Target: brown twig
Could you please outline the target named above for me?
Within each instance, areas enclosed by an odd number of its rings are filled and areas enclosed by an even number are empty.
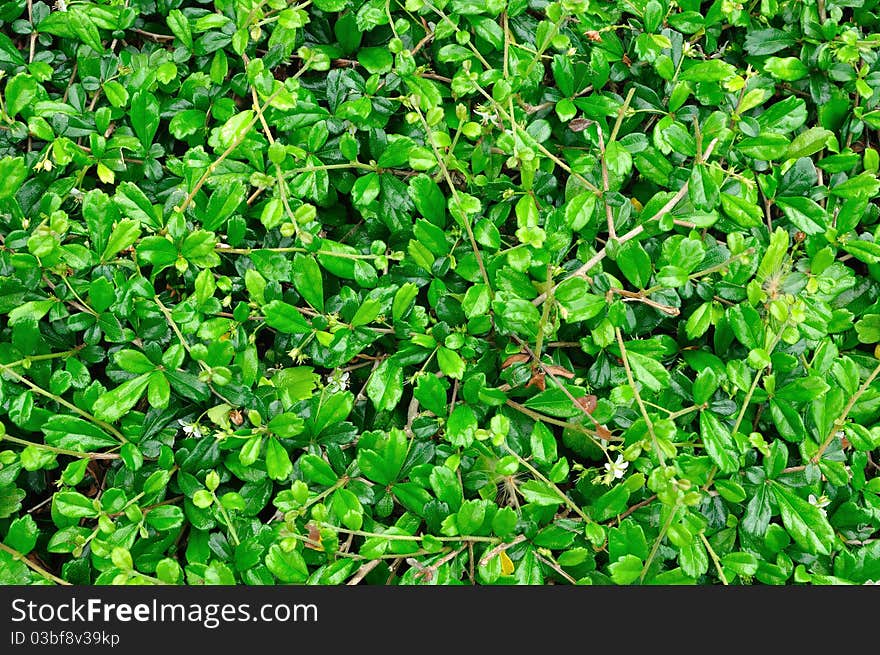
[[[367,574],[373,570],[382,560],[378,559],[374,559],[363,564],[347,584],[349,586],[355,586],[359,584]]]
[[[616,517],[615,521],[619,524],[627,517],[636,511],[652,503],[657,499],[657,495],[655,494],[648,498],[630,507],[624,512]]]
[[[484,566],[493,558],[508,549],[526,540],[526,536],[522,534],[516,537],[513,541],[499,544],[487,552],[479,561],[479,566]]]
[[[618,245],[622,245],[638,236],[645,231],[645,225],[654,221],[658,221],[672,211],[675,207],[688,193],[689,184],[687,180],[671,199],[653,216],[635,227],[618,239]],[[574,272],[558,283],[554,285],[550,291],[542,293],[531,302],[536,306],[542,304],[551,293],[555,291],[562,282],[574,277],[585,277],[587,273],[607,256],[607,246],[605,246]],[[704,161],[710,157],[717,142],[714,138],[707,148],[703,156]]]
[[[537,559],[551,568],[573,585],[577,585],[577,581],[569,574],[562,569],[560,565],[555,562],[544,557],[539,552],[534,552],[536,559]]]

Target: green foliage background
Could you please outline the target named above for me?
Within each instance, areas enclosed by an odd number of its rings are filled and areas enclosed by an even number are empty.
[[[0,416],[0,583],[332,584],[748,584],[861,583],[880,578],[879,387],[874,344],[880,340],[877,131],[880,127],[877,0],[715,0],[368,0],[116,0],[0,3]]]

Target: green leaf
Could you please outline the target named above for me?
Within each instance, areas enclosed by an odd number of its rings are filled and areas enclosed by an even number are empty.
[[[430,482],[432,489],[438,500],[447,503],[451,511],[457,512],[461,507],[464,499],[462,487],[456,474],[448,468],[441,466],[437,466],[432,469],[430,476]]]
[[[282,301],[274,300],[263,307],[266,324],[275,329],[288,334],[304,334],[312,331],[312,329],[309,323],[297,310],[294,306]]]
[[[110,236],[106,246],[101,256],[101,261],[107,261],[121,251],[133,245],[141,235],[140,224],[136,221],[128,219],[124,219],[117,224]]]
[[[806,402],[822,396],[831,388],[822,378],[815,376],[798,378],[776,390],[776,397],[786,400],[798,402]]]
[[[304,583],[308,578],[308,568],[302,555],[298,550],[285,551],[277,544],[272,544],[269,548],[265,559],[265,563],[270,572],[283,583],[291,584]]]
[[[468,447],[473,443],[478,424],[474,411],[467,405],[457,405],[449,416],[446,428],[446,437],[454,446],[463,447]]]
[[[661,363],[649,357],[628,349],[627,356],[635,380],[648,390],[657,393],[668,387],[670,383],[670,379],[669,372],[665,369]]]
[[[178,528],[184,523],[184,514],[181,508],[176,506],[171,505],[169,506],[162,506],[153,508],[146,516],[146,522],[152,527],[159,531],[166,531]]]
[[[831,188],[830,193],[835,196],[847,199],[867,199],[875,197],[880,189],[880,182],[875,175],[866,171],[854,177],[851,177]]]
[[[564,502],[556,492],[546,484],[537,480],[529,480],[521,485],[519,490],[527,502],[542,506],[558,506]]]
[[[205,127],[206,123],[206,115],[204,111],[193,109],[188,109],[175,114],[171,119],[169,125],[169,130],[178,140],[182,140],[196,133]]]
[[[748,157],[755,159],[769,161],[786,158],[790,147],[790,141],[784,135],[776,133],[769,133],[756,137],[750,137],[740,140],[737,145],[737,149]]]
[[[616,262],[624,276],[635,286],[640,289],[646,288],[650,281],[652,273],[652,263],[649,255],[638,242],[628,242],[621,249],[617,257]]]
[[[757,227],[762,224],[763,214],[761,210],[756,204],[738,196],[734,196],[726,193],[720,193],[720,199],[721,205],[725,214],[739,226],[745,228]]]
[[[286,480],[290,475],[293,469],[289,455],[280,442],[275,437],[271,437],[267,440],[266,455],[266,467],[269,477],[274,480]]]
[[[267,427],[276,435],[283,438],[291,438],[297,436],[304,430],[305,424],[304,420],[300,417],[292,413],[284,412],[273,417],[269,422]]]
[[[156,220],[154,208],[145,194],[137,186],[130,182],[123,182],[117,188],[113,199],[115,204],[123,214],[138,222],[143,226],[149,226],[157,229],[161,227]]]
[[[426,374],[419,377],[413,393],[421,406],[440,417],[445,417],[447,414],[447,392],[449,384],[442,379],[430,374]]]
[[[744,577],[750,577],[755,575],[758,570],[758,566],[759,562],[756,556],[747,552],[732,552],[723,556],[721,561],[725,569],[729,569],[738,575]]]
[[[401,469],[407,452],[407,442],[405,433],[401,430],[393,429],[388,433],[381,436],[374,443],[372,448],[365,447],[358,449],[357,461],[359,467],[366,477],[382,485],[386,485],[396,480]]]
[[[764,336],[762,323],[758,312],[750,306],[745,304],[741,304],[731,308],[727,311],[727,315],[730,327],[736,337],[746,348],[751,349],[760,348],[764,346]]]
[[[588,283],[581,277],[572,277],[560,284],[553,295],[562,309],[563,318],[570,322],[588,320],[598,315],[606,306],[605,298],[590,293]]]
[[[609,569],[611,577],[615,584],[622,585],[628,585],[639,579],[642,573],[643,567],[642,561],[634,555],[626,555],[616,561],[610,564]]]
[[[764,63],[764,67],[767,72],[775,78],[789,82],[796,81],[806,76],[810,72],[807,67],[798,57],[777,57],[773,56],[767,58]]]
[[[219,256],[215,253],[216,240],[214,233],[203,230],[197,230],[188,234],[185,238],[180,249],[181,255],[194,265],[204,267],[212,267],[218,265],[220,262]]]
[[[418,174],[409,181],[408,192],[419,212],[432,223],[441,228],[445,227],[446,221],[445,199],[439,187],[431,178],[424,174]]]
[[[739,463],[739,456],[729,429],[711,412],[703,410],[700,414],[700,433],[706,452],[722,473],[730,473],[738,469]]]
[[[564,418],[570,418],[578,416],[583,416],[583,412],[581,408],[573,403],[569,395],[576,397],[584,392],[576,393],[578,392],[566,394],[563,389],[556,387],[552,387],[533,396],[525,401],[525,406],[544,414]]]
[[[150,378],[150,373],[144,373],[127,381],[105,394],[101,395],[93,405],[93,412],[99,419],[109,422],[116,422],[133,407],[141,397],[149,382]]]
[[[181,11],[177,9],[173,9],[168,13],[167,22],[169,28],[177,39],[190,51],[193,45],[192,35],[189,21]]]
[[[683,81],[702,82],[718,82],[726,80],[732,77],[736,74],[736,68],[732,65],[720,59],[713,59],[706,61],[701,61],[693,64],[688,67],[679,75],[679,79]]]
[[[150,147],[159,125],[159,103],[154,95],[145,91],[139,91],[132,96],[130,111],[129,115],[134,129],[145,150]]]
[[[465,371],[465,363],[458,353],[441,345],[437,352],[437,360],[441,371],[451,378],[461,380]]]
[[[136,248],[137,259],[140,264],[151,264],[154,268],[154,274],[165,268],[174,264],[177,259],[179,254],[177,249],[172,242],[163,237],[155,236],[142,239]]]
[[[88,518],[93,518],[98,516],[99,510],[95,507],[95,502],[78,492],[72,491],[57,492],[53,497],[53,506],[62,516],[73,519]]]
[[[384,360],[373,372],[365,388],[367,394],[377,411],[389,411],[395,409],[403,394],[403,372],[401,366],[394,360],[389,358]]]
[[[9,116],[13,117],[20,113],[24,109],[34,102],[38,94],[38,85],[35,79],[30,75],[20,73],[10,79],[6,86],[5,94],[7,105],[6,111]]]
[[[783,197],[777,199],[777,203],[783,212],[796,227],[807,234],[818,234],[824,232],[827,228],[827,215],[824,209],[810,198],[804,197]]]
[[[858,340],[862,343],[873,344],[880,342],[880,314],[868,314],[854,324],[855,329],[858,336]]]
[[[318,484],[325,486],[329,486],[335,484],[338,478],[329,464],[319,457],[309,454],[301,456],[298,462],[300,467],[306,480]]]
[[[566,225],[572,230],[576,232],[584,229],[591,221],[595,213],[598,202],[597,196],[593,193],[585,192],[576,196],[566,203],[565,210],[565,217]]]
[[[18,157],[6,156],[0,160],[0,199],[9,198],[19,190],[22,183],[27,178],[28,170],[23,157]]]
[[[813,554],[829,555],[834,545],[835,539],[835,533],[827,519],[819,508],[811,504],[786,487],[776,482],[771,482],[771,489],[778,505],[785,529],[798,545],[807,552]]]
[[[124,349],[114,353],[114,360],[119,367],[128,372],[138,374],[154,370],[157,367],[144,354],[138,351],[130,349]]]
[[[29,513],[12,521],[9,525],[6,536],[3,541],[6,545],[16,550],[23,555],[26,555],[32,551],[36,544],[39,534],[39,529],[36,523]]]
[[[695,208],[701,211],[711,211],[717,206],[720,200],[719,188],[713,177],[711,172],[707,166],[703,165],[698,165],[693,168],[689,182],[688,190],[690,199]]]
[[[859,260],[871,264],[880,263],[880,244],[875,242],[859,239],[854,239],[843,244],[843,249]]]
[[[833,134],[831,131],[820,127],[813,127],[797,135],[792,141],[789,147],[788,156],[789,159],[797,159],[803,157],[808,157],[818,152],[826,147],[826,143]]]
[[[249,109],[233,115],[218,130],[218,138],[219,144],[222,149],[227,149],[237,143],[240,143],[253,126],[254,111]]]
[[[292,269],[292,276],[294,284],[297,290],[310,305],[319,311],[324,311],[324,303],[323,282],[319,266],[313,257],[300,254],[296,254],[293,260]]]
[[[118,445],[118,441],[102,429],[93,423],[77,417],[56,414],[50,417],[41,427],[45,435],[46,443],[60,448],[77,450],[83,452],[93,452],[101,449]]]
[[[72,8],[66,12],[66,18],[69,24],[71,30],[79,39],[93,50],[99,53],[105,51],[101,42],[101,37],[96,25],[90,16],[85,10],[78,6]]]

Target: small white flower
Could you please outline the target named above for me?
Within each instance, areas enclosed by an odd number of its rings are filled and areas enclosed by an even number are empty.
[[[326,376],[326,388],[329,393],[336,393],[345,390],[349,387],[350,376],[349,372],[337,369]]]
[[[623,477],[630,462],[624,461],[624,460],[622,455],[618,455],[614,462],[606,462],[604,465],[609,481],[612,479],[619,479]]]
[[[199,438],[203,436],[200,426],[196,423],[189,424],[183,420],[178,421],[181,426],[182,431],[187,435],[192,437]]]
[[[824,508],[830,504],[830,500],[826,495],[821,495],[817,498],[813,493],[808,496],[808,500],[810,504],[816,507],[821,511],[823,515],[826,515],[826,511]]]

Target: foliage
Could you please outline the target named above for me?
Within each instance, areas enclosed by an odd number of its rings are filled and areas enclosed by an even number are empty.
[[[338,584],[743,584],[862,583],[880,578],[880,480],[874,458],[880,445],[880,365],[873,349],[880,336],[879,163],[878,0],[766,0],[742,4],[726,0],[354,0],[78,1],[0,3],[0,131],[0,401],[5,429],[0,451],[0,581],[5,583]]]

